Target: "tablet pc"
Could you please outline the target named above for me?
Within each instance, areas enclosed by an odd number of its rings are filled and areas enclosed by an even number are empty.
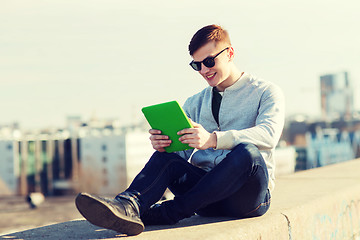
[[[141,109],[151,127],[153,129],[161,130],[163,135],[168,135],[171,141],[172,141],[171,145],[165,148],[166,152],[173,152],[180,151],[188,149],[193,149],[188,144],[184,144],[179,141],[180,135],[177,135],[177,132],[186,128],[191,128],[193,127],[185,113],[177,101],[172,101],[145,107]]]

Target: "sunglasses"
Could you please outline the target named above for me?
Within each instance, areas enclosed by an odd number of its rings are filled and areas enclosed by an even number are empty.
[[[196,71],[200,71],[201,69],[201,64],[203,63],[205,67],[210,68],[211,68],[215,66],[215,58],[223,52],[228,49],[229,49],[229,46],[218,53],[214,56],[210,56],[206,58],[202,61],[194,61],[190,62],[190,66]]]

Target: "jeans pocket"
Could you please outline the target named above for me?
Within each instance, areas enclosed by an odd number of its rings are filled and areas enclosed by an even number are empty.
[[[270,192],[271,191],[267,190],[266,198],[264,202],[259,204],[255,209],[248,213],[247,213],[245,217],[247,218],[252,217],[256,217],[264,215],[268,210],[270,207],[271,199]]]

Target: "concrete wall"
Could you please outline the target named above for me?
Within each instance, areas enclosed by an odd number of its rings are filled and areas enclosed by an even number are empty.
[[[360,160],[354,160],[344,163],[336,164],[321,168],[301,172],[291,175],[282,177],[278,179],[276,189],[273,198],[274,199],[273,210],[279,211],[287,218],[289,226],[289,235],[294,239],[356,239],[360,238]]]
[[[268,213],[261,217],[246,219],[214,218],[205,218],[197,216],[186,219],[173,226],[159,226],[147,227],[144,232],[137,236],[126,239],[147,239],[151,240],[166,239],[196,239],[201,240],[205,239],[216,240],[222,239],[269,240],[328,240],[332,239],[341,240],[356,240],[360,239],[360,159],[347,162],[341,163],[288,175],[281,176],[277,179],[275,189],[272,195],[272,204]],[[57,224],[10,234],[3,237],[5,239],[40,239],[113,239],[123,236],[119,233],[103,229],[90,225],[86,220],[79,220]]]

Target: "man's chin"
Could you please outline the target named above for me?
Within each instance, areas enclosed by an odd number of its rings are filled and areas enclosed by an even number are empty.
[[[216,87],[218,84],[218,82],[211,80],[210,81],[206,79],[207,82],[209,86],[214,87]]]

